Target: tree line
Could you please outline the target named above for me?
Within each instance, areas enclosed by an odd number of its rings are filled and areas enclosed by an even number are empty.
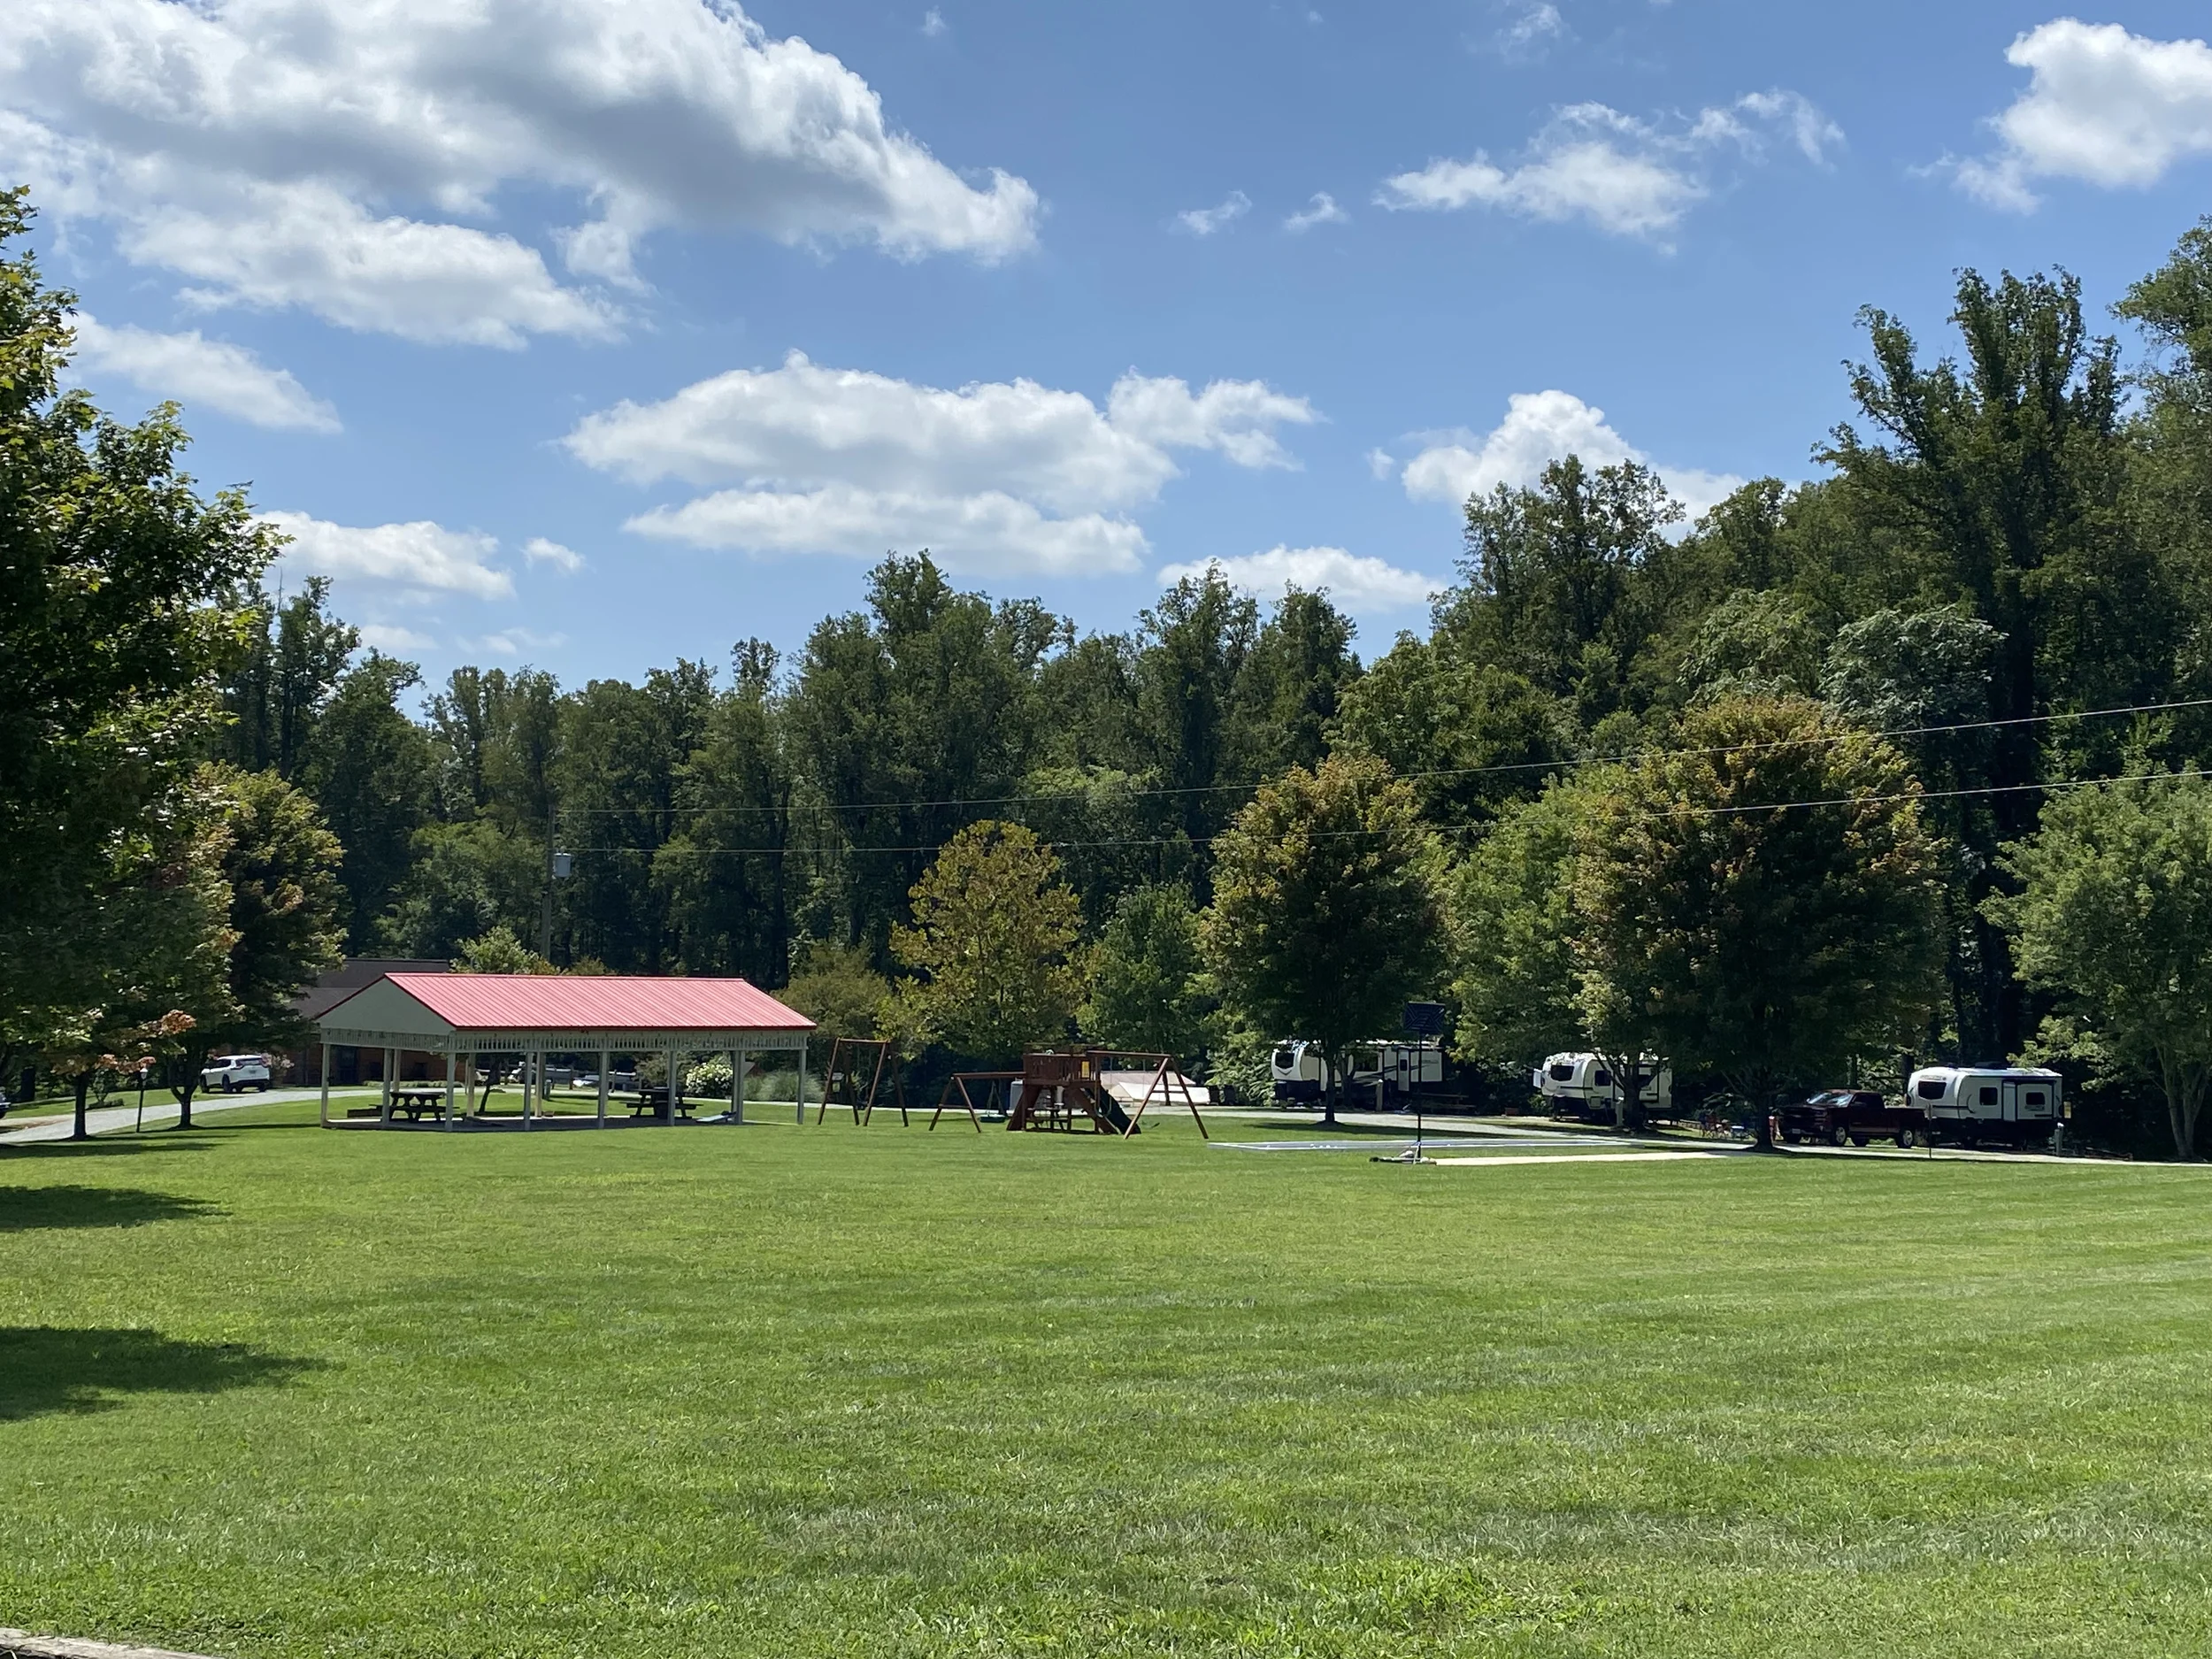
[[[1857,1068],[1890,1080],[1901,1059],[2048,1059],[2086,1090],[2098,1133],[2192,1155],[2212,1054],[2212,1000],[2193,920],[2212,900],[2212,224],[2194,229],[2115,309],[2143,349],[2098,331],[2070,276],[1960,277],[1945,351],[1870,309],[1847,420],[1816,448],[1816,479],[1747,484],[1693,524],[1648,468],[1566,460],[1466,503],[1462,557],[1430,625],[1363,662],[1351,622],[1325,594],[1287,591],[1263,605],[1213,574],[1178,582],[1123,632],[1085,634],[1035,602],[961,590],[926,553],[883,560],[856,611],[825,618],[787,659],[760,640],[625,681],[467,666],[427,687],[414,665],[363,648],[319,580],[272,595],[263,577],[278,545],[236,494],[202,495],[181,472],[175,411],[125,426],[60,385],[70,304],[19,250],[29,209],[19,192],[0,219],[4,680],[0,1041],[62,1076],[278,1040],[290,992],[342,952],[446,958],[483,969],[747,975],[848,1034],[885,1033],[941,1064],[1071,1037],[1183,1055],[1212,1077],[1260,1083],[1269,1045],[1294,1033],[1342,1053],[1393,1028],[1402,1000],[1440,996],[1475,1086],[1505,1098],[1552,1048],[1655,1055],[1755,1108]]]

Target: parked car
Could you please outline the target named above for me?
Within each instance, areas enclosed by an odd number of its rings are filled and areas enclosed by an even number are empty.
[[[1924,1109],[1911,1101],[1893,1102],[1874,1090],[1833,1089],[1816,1093],[1801,1102],[1785,1106],[1778,1114],[1780,1136],[1788,1143],[1823,1142],[1838,1147],[1851,1145],[1864,1147],[1876,1139],[1893,1139],[1900,1148],[1911,1148],[1927,1134],[1927,1119]]]
[[[234,1094],[250,1087],[265,1092],[271,1087],[272,1075],[268,1061],[265,1056],[239,1054],[214,1057],[202,1071],[203,1087]]]

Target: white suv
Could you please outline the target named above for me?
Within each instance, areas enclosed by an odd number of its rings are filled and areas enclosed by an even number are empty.
[[[264,1091],[271,1087],[271,1072],[267,1060],[264,1056],[242,1054],[214,1057],[203,1071],[203,1087],[234,1094],[250,1087]]]

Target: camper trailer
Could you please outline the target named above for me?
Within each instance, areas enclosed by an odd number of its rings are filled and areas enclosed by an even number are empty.
[[[1552,1114],[1605,1122],[1614,1122],[1623,1093],[1606,1061],[1591,1053],[1561,1053],[1549,1056],[1532,1075],[1532,1083]],[[1671,1110],[1671,1071],[1655,1056],[1645,1055],[1638,1071],[1641,1105],[1647,1115],[1664,1117]]]
[[[1419,1093],[1440,1088],[1444,1079],[1444,1056],[1440,1047],[1397,1041],[1356,1044],[1345,1085],[1346,1103],[1380,1110],[1395,1105]],[[1329,1072],[1318,1044],[1291,1040],[1279,1044],[1271,1057],[1273,1099],[1279,1103],[1320,1101]]]
[[[1915,1070],[1909,1081],[1908,1101],[1925,1112],[1930,1141],[1971,1145],[1983,1141],[2016,1145],[2047,1143],[2068,1113],[2061,1075],[2046,1069],[1936,1067]]]

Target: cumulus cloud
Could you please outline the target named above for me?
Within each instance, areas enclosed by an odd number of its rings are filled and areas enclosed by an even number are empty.
[[[2161,42],[2134,35],[2118,24],[2093,25],[2062,18],[2017,36],[2006,54],[2009,64],[2031,71],[2031,85],[1993,122],[2001,146],[1988,157],[1946,163],[1962,188],[1992,205],[2025,212],[2038,205],[2033,182],[2041,178],[2070,178],[2108,188],[2148,187],[2184,158],[2212,153],[2212,45],[2197,39]]]
[[[1294,233],[1301,233],[1322,225],[1348,222],[1349,216],[1328,192],[1318,192],[1313,196],[1307,208],[1286,217],[1283,227]]]
[[[562,544],[543,537],[533,537],[525,543],[522,550],[526,560],[533,564],[549,564],[565,572],[573,572],[584,567],[585,561],[580,554]]]
[[[1377,204],[1396,211],[1449,211],[1480,205],[1553,222],[1579,218],[1609,234],[1665,241],[1694,205],[1712,194],[1716,170],[1725,158],[1763,161],[1779,139],[1817,165],[1843,142],[1842,130],[1799,94],[1778,90],[1746,96],[1732,105],[1709,107],[1687,122],[1646,121],[1594,102],[1560,110],[1515,165],[1501,165],[1479,150],[1471,159],[1434,158],[1425,167],[1386,179],[1376,195]]]
[[[833,485],[810,490],[731,490],[714,493],[672,509],[657,509],[630,519],[625,527],[638,534],[709,548],[739,548],[756,552],[827,553],[876,558],[887,550],[930,549],[948,567],[969,573],[1080,575],[1124,572],[1139,568],[1147,543],[1141,529],[1127,520],[1096,513],[1051,518],[1033,503],[995,490],[957,496]]]
[[[750,231],[790,243],[868,242],[901,258],[952,251],[995,260],[1032,246],[1039,204],[1028,184],[1001,171],[972,183],[887,122],[876,92],[837,58],[795,38],[772,40],[731,0],[13,0],[0,11],[0,147],[58,213],[109,219],[127,257],[191,277],[209,303],[300,305],[342,325],[426,339],[511,346],[531,334],[605,335],[618,318],[604,297],[561,284],[534,245],[486,227],[503,194],[549,190],[586,216],[550,234],[574,274],[636,288],[633,250],[663,227]]]
[[[564,441],[578,460],[643,485],[668,480],[718,489],[686,504],[645,512],[628,526],[642,534],[748,550],[879,554],[889,547],[929,547],[956,567],[999,572],[1134,569],[1146,541],[1127,514],[1152,501],[1179,470],[1175,451],[1212,451],[1235,465],[1255,469],[1294,466],[1276,432],[1318,419],[1310,403],[1256,381],[1215,381],[1195,391],[1181,379],[1125,374],[1101,408],[1084,395],[1021,380],[942,389],[864,371],[824,368],[795,352],[777,370],[734,370],[691,385],[657,404],[623,403],[585,418]]]
[[[1189,233],[1201,238],[1210,236],[1247,214],[1252,206],[1249,198],[1241,190],[1233,190],[1222,203],[1212,208],[1187,210],[1177,216],[1178,223]]]
[[[1409,497],[1461,503],[1473,494],[1486,494],[1501,485],[1517,488],[1537,484],[1546,465],[1572,453],[1594,468],[1631,461],[1652,466],[1648,455],[1627,442],[1605,419],[1604,411],[1563,390],[1511,395],[1506,418],[1487,434],[1456,432],[1426,446],[1405,465],[1400,478]],[[1667,488],[1694,519],[1744,484],[1740,477],[1689,468],[1655,466]]]
[[[88,376],[115,375],[157,397],[227,414],[262,428],[334,433],[342,428],[333,406],[311,396],[290,372],[265,365],[251,351],[234,344],[205,339],[200,333],[162,334],[127,325],[110,326],[82,311],[74,317],[77,370]]]
[[[1156,574],[1163,586],[1217,570],[1230,584],[1259,595],[1277,594],[1292,586],[1309,592],[1326,590],[1345,611],[1361,614],[1422,606],[1433,593],[1448,586],[1448,579],[1432,578],[1391,565],[1381,558],[1354,555],[1343,549],[1325,546],[1294,549],[1281,545],[1247,556],[1167,565]]]
[[[512,595],[512,576],[486,562],[499,549],[496,538],[475,533],[451,531],[428,520],[349,527],[292,511],[271,511],[259,519],[290,539],[281,558],[286,565],[309,573],[365,580],[402,588],[491,599]]]

